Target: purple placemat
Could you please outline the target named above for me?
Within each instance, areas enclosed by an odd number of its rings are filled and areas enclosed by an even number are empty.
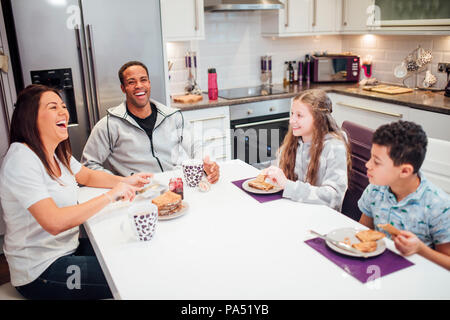
[[[401,256],[387,249],[380,255],[372,258],[362,258],[347,256],[336,252],[328,247],[323,239],[319,238],[313,238],[304,242],[330,260],[363,283],[376,279],[394,272],[408,267],[414,265],[413,263]]]
[[[252,179],[252,177],[249,178],[243,179],[242,180],[232,181],[232,183],[245,192],[255,199],[259,202],[262,203],[279,199],[283,198],[282,197],[283,190],[280,190],[279,192],[271,194],[257,194],[246,191],[242,186],[243,182],[244,182],[249,179]],[[257,178],[255,177],[253,177],[253,178]]]

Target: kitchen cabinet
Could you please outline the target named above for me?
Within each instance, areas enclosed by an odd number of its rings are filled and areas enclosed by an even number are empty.
[[[374,6],[373,7],[374,0],[338,0],[338,6],[340,6],[337,11],[340,16],[337,18],[339,25],[338,30],[345,33],[360,32],[365,32],[369,30],[373,22]]]
[[[200,40],[204,39],[204,0],[161,0],[161,11],[163,30],[163,37],[165,41],[177,41]]]
[[[218,107],[186,111],[182,111],[185,124],[185,127],[191,127],[191,137],[192,141],[201,141],[202,156],[209,155],[211,159],[219,162],[231,159],[230,117],[229,111],[229,106]]]
[[[308,35],[326,33],[334,33],[336,30],[336,8],[337,4],[335,0],[282,0],[286,8],[280,10],[263,12],[261,14],[261,26],[263,36],[287,36]]]
[[[434,112],[416,109],[396,104],[381,102],[369,99],[361,98],[334,93],[328,93],[329,96],[332,101],[333,109],[333,116],[340,127],[343,121],[347,120],[367,127],[375,130],[381,125],[400,120],[411,121],[421,125],[428,137],[450,141],[450,130],[448,130],[448,123],[450,123],[450,115],[443,114]]]
[[[427,134],[428,137],[438,139],[450,141],[450,131],[448,125],[450,122],[450,115],[411,108],[409,112],[409,120],[414,122],[420,124]]]

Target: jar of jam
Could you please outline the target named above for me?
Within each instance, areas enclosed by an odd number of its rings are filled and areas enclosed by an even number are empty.
[[[182,178],[180,177],[176,178],[171,178],[169,182],[169,190],[180,195],[181,195],[182,199],[184,199],[183,184]]]

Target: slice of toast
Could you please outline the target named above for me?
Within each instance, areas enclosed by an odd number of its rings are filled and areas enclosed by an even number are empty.
[[[378,224],[377,226],[382,229],[386,231],[392,236],[398,236],[400,234],[400,230],[394,227],[393,225],[389,224]]]
[[[177,204],[181,201],[181,195],[178,194],[171,191],[168,191],[163,194],[153,199],[152,198],[152,203],[159,207],[160,208],[165,206],[169,206]]]
[[[366,230],[356,233],[355,235],[361,242],[365,242],[376,241],[381,239],[385,237],[385,234],[381,232],[373,230]]]
[[[264,190],[265,191],[270,190],[274,188],[274,185],[273,185],[269,183],[265,182],[265,180],[267,176],[263,174],[259,174],[255,179],[248,182],[248,185],[253,188],[260,190]]]
[[[368,241],[366,242],[362,242],[353,244],[352,247],[362,252],[368,253],[371,252],[375,251],[377,247],[377,245],[376,241]]]

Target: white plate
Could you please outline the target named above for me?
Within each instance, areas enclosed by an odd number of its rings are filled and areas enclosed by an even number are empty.
[[[336,246],[330,242],[326,240],[326,245],[333,250],[342,254],[357,257],[371,257],[379,255],[383,253],[386,249],[386,245],[384,239],[377,240],[377,248],[375,251],[366,253],[361,252],[360,254],[347,251]],[[355,234],[364,229],[348,228],[341,228],[331,231],[326,235],[330,238],[339,241],[344,241],[346,237],[350,239],[351,244],[362,242],[357,238],[356,238]]]
[[[243,182],[242,187],[245,190],[252,193],[259,194],[273,194],[278,192],[283,189],[279,188],[281,187],[276,186],[275,187],[269,190],[262,190],[254,188],[248,185],[249,181],[251,181],[255,179],[254,177]]]
[[[189,207],[187,203],[188,202],[182,201],[182,204],[183,208],[179,211],[173,214],[168,215],[158,216],[158,220],[161,221],[174,219],[179,217],[185,214],[187,211]]]

